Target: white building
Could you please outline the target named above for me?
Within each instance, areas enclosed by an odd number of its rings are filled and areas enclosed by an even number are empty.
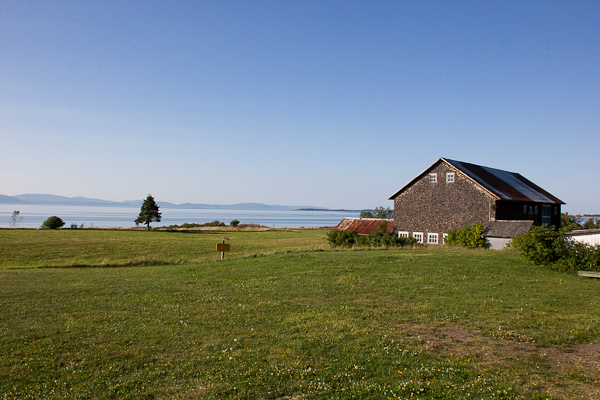
[[[587,230],[577,230],[565,233],[565,236],[569,239],[585,243],[592,246],[600,245],[600,229],[589,229]]]

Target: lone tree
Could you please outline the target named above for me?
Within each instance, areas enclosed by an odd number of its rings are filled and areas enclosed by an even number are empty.
[[[52,216],[45,220],[41,227],[43,229],[58,229],[65,225],[65,222],[60,218],[56,216]]]
[[[141,223],[146,224],[148,231],[150,228],[150,222],[161,222],[161,213],[159,212],[159,208],[155,202],[154,198],[149,194],[142,204],[140,213],[134,222],[138,225]]]
[[[17,224],[22,218],[22,216],[20,216],[20,211],[15,210],[12,214],[11,226],[14,228],[15,228]]]

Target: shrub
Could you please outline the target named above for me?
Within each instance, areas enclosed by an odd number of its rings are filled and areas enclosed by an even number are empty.
[[[333,230],[327,234],[327,239],[331,247],[344,247],[349,248],[354,246],[371,247],[396,247],[409,245],[413,245],[417,243],[416,239],[412,238],[399,237],[387,232],[375,231],[368,235],[358,235],[354,232],[350,230],[345,231]]]
[[[592,246],[585,243],[574,241],[567,241],[567,257],[566,257],[558,263],[561,271],[569,272],[573,272],[581,270],[590,271],[600,271],[600,245]]]
[[[188,223],[186,222],[179,227],[184,228],[191,228],[200,227],[201,225],[197,223]],[[177,227],[176,224],[175,227]]]
[[[528,231],[515,236],[511,241],[509,246],[522,252],[523,256],[538,265],[548,265],[562,259],[566,254],[566,241],[563,234],[559,232],[553,227],[549,229],[539,226],[534,226]]]
[[[235,227],[237,227],[240,223],[240,221],[236,219],[235,219],[230,222],[230,226]]]
[[[417,243],[416,239],[412,237],[409,238],[405,237],[398,237],[393,234],[386,232],[377,231],[372,233],[365,237],[366,241],[365,245],[371,247],[392,247],[409,245],[413,245]]]
[[[354,245],[357,239],[358,235],[354,231],[350,230],[342,231],[344,230],[333,230],[327,233],[327,240],[331,247],[346,247],[350,248]]]
[[[522,233],[514,237],[508,247],[521,251],[523,256],[537,265],[545,266],[553,270],[564,272],[574,272],[579,270],[596,271],[600,270],[600,246],[591,246],[587,244],[567,239],[562,231],[558,231],[553,227],[549,229],[535,225],[530,231]]]
[[[226,224],[217,220],[211,222],[209,222],[202,224],[202,226],[209,227],[226,226]]]
[[[445,244],[452,246],[458,246],[472,248],[481,247],[485,247],[486,243],[485,239],[482,235],[484,227],[484,225],[480,223],[476,224],[470,225],[457,230],[450,230],[446,239],[445,240]]]
[[[65,225],[65,222],[60,218],[56,216],[53,216],[48,218],[48,219],[44,221],[41,227],[43,229],[58,229]]]

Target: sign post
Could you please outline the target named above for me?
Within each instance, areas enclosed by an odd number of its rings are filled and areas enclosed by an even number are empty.
[[[225,252],[229,252],[230,250],[230,244],[226,244],[225,241],[230,239],[227,237],[223,237],[222,243],[220,243],[216,244],[216,250],[221,252],[221,260],[224,260],[225,256]]]

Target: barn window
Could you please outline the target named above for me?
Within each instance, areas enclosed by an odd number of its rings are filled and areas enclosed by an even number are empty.
[[[526,215],[527,215],[527,205],[524,205],[523,208],[523,214]]]
[[[445,244],[445,242],[448,236],[448,233],[443,233],[442,236],[443,234],[442,240],[442,244]]]
[[[535,215],[538,215],[538,207],[536,204],[535,209]]]
[[[428,233],[428,244],[438,244],[438,237],[439,239],[438,233]]]
[[[409,232],[405,231],[399,231],[398,233],[398,237],[402,237],[407,238],[409,237]]]
[[[416,239],[418,243],[422,244],[423,242],[423,233],[421,232],[413,232],[412,236]]]
[[[436,183],[437,181],[437,173],[432,173],[430,174],[429,175],[429,179],[430,183]]]
[[[447,173],[446,176],[446,182],[449,183],[453,183],[455,178],[453,171],[452,173]]]

